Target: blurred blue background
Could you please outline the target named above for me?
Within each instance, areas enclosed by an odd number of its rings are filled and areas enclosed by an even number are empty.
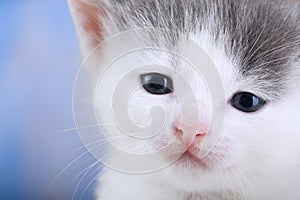
[[[66,0],[58,1],[45,0],[41,1],[19,0],[1,0],[0,5],[0,98],[0,199],[49,199],[53,200],[58,199],[83,199],[88,200],[93,198],[94,179],[99,171],[99,167],[94,158],[86,152],[80,141],[74,126],[72,115],[72,85],[80,64],[80,56],[76,39],[76,35],[69,12]]]

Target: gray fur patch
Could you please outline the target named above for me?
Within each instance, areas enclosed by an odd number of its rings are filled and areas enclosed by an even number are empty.
[[[299,59],[300,49],[300,5],[289,1],[269,0],[264,1],[260,0],[110,0],[101,3],[110,10],[108,14],[119,31],[138,28],[154,27],[168,29],[173,33],[163,36],[165,44],[172,45],[176,45],[178,32],[188,35],[195,34],[203,29],[208,30],[218,44],[224,44],[225,53],[237,66],[241,79],[247,78],[255,80],[256,87],[265,93],[271,98],[278,98],[283,93],[290,76],[295,73],[293,64]]]

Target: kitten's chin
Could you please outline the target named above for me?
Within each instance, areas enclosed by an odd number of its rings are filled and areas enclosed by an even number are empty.
[[[177,160],[168,169],[168,178],[170,179],[170,183],[175,187],[182,190],[189,192],[203,192],[209,190],[214,189],[218,186],[219,182],[217,174],[220,171],[205,159],[200,159],[194,156],[187,151]]]

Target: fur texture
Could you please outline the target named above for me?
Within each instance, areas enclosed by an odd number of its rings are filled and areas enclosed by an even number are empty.
[[[270,0],[265,1],[255,0],[168,0],[164,1],[146,0],[104,0],[86,4],[79,0],[72,0],[70,4],[80,38],[82,51],[84,56],[98,43],[118,33],[129,30],[143,28],[162,28],[170,31],[158,35],[149,35],[134,39],[138,42],[144,42],[173,50],[179,47],[179,34],[183,34],[201,46],[213,61],[224,85],[225,101],[216,106],[226,115],[219,141],[203,160],[204,166],[193,165],[189,159],[176,162],[164,169],[148,174],[131,174],[119,172],[108,168],[101,174],[96,192],[98,199],[108,200],[131,199],[155,200],[170,199],[184,200],[225,199],[297,199],[300,195],[298,188],[300,184],[300,111],[300,6],[297,2]],[[190,121],[197,120],[201,126],[198,132],[207,132],[213,116],[211,97],[203,79],[185,62],[176,63],[168,53],[143,50],[143,51],[130,53],[112,64],[113,71],[108,72],[108,78],[104,79],[105,90],[96,90],[96,106],[100,120],[113,122],[108,106],[110,93],[114,90],[113,86],[126,70],[135,70],[127,84],[141,86],[140,75],[149,72],[157,72],[172,77],[175,94],[184,96],[186,82],[177,81],[176,74],[186,78],[197,100],[197,118],[190,116],[180,123],[183,134],[188,134]],[[171,146],[171,151],[162,152],[161,158],[166,159],[181,152],[185,147],[176,136],[174,125],[183,113],[189,113],[189,107],[183,108],[173,95],[154,96],[148,93],[140,86],[129,99],[124,98],[128,103],[128,110],[131,118],[135,123],[145,126],[151,122],[150,109],[159,104],[167,113],[165,126],[152,140],[134,141],[127,138],[121,138],[114,141],[124,150],[136,153],[144,153],[162,148],[175,136],[176,141]],[[249,91],[268,101],[264,108],[254,113],[246,113],[239,111],[227,103],[237,91]],[[80,28],[90,18],[84,18],[84,12],[79,12],[74,8],[83,4],[96,8],[97,24],[94,32]],[[111,49],[103,49],[92,64],[97,68],[102,59]],[[119,130],[109,127],[103,127],[104,131],[114,137],[123,133]],[[168,67],[138,68],[148,63],[159,66],[163,65]],[[189,100],[185,99],[184,105],[189,105]],[[200,150],[200,143],[194,148]]]

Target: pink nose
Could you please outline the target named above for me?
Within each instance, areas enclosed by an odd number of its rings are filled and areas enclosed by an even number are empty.
[[[184,145],[188,147],[189,146],[193,146],[199,144],[203,140],[206,135],[206,133],[202,133],[190,134],[185,133],[180,129],[176,128],[175,130],[177,131],[175,133],[176,135],[182,143]]]

